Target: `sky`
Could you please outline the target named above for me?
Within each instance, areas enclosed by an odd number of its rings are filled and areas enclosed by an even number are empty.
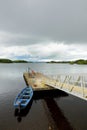
[[[87,59],[87,0],[0,0],[0,58],[9,58],[13,60],[19,59],[31,61],[64,61],[82,59]]]

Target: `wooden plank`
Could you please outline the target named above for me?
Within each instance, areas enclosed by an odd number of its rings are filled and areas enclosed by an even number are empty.
[[[23,75],[26,83],[29,87],[29,85],[32,86],[32,87],[34,91],[36,90],[40,91],[38,90],[48,90],[55,89],[55,88],[47,86],[46,84],[45,86],[45,83],[48,78],[49,77],[42,75],[44,74],[38,73],[33,74],[31,73],[24,73]]]
[[[66,81],[67,77],[65,78],[64,82],[58,82],[60,81],[55,79],[50,78],[47,76],[41,73],[35,72],[37,73],[30,73],[28,72],[23,74],[26,84],[29,86],[29,85],[32,86],[32,87],[34,91],[37,90],[35,91],[48,90],[57,89],[61,90],[70,94],[72,94],[83,99],[87,100],[87,88],[81,85],[82,86],[77,86],[77,82],[75,84],[70,84],[65,82]],[[70,81],[71,77],[68,77],[68,81]],[[80,79],[76,80],[78,81]],[[83,90],[84,88],[84,92]]]

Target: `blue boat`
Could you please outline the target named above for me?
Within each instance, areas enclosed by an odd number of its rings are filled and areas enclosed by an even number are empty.
[[[23,109],[28,105],[31,100],[33,96],[33,91],[31,86],[24,88],[18,95],[15,99],[14,103],[14,107],[18,109]]]

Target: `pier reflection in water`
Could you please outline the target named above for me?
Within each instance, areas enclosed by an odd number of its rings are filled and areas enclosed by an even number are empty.
[[[59,107],[56,102],[53,98],[47,98],[45,99],[44,99],[43,103],[46,113],[48,117],[49,123],[49,128],[53,130],[56,130],[54,129],[59,130],[73,130],[73,128],[70,123],[64,115],[64,114]]]
[[[67,96],[68,96],[68,94],[59,90],[57,90],[45,91],[47,90],[40,92],[39,91],[34,93],[34,100],[37,100],[42,99],[42,101],[46,115],[48,119],[49,125],[49,130],[74,130],[74,128],[73,128],[68,120],[64,115],[64,114],[59,107],[55,100],[56,97],[57,99],[64,96],[64,97]]]
[[[54,90],[46,90],[38,91],[34,91],[33,99],[35,100],[47,98],[45,97],[49,98],[47,97],[54,98],[59,98],[64,96],[64,97],[69,95],[67,93],[57,89],[52,89]]]
[[[53,114],[55,118],[54,119],[54,120],[57,124],[57,119],[61,118],[60,119],[62,118],[60,117],[59,116],[60,111],[57,105],[53,99],[54,98],[59,98],[65,96],[63,97],[68,96],[68,94],[64,92],[59,91],[61,90],[57,90],[53,89],[55,90],[50,90],[46,91],[48,90],[42,91],[35,91],[33,97],[33,98],[26,108],[25,109],[21,109],[20,112],[17,108],[16,110],[15,108],[14,115],[17,119],[18,122],[21,122],[23,117],[26,117],[28,115],[33,103],[34,100],[36,102],[38,100],[42,100],[42,104],[43,102],[44,101],[49,109],[50,112],[53,112],[49,115]],[[54,114],[55,112],[55,107],[56,109],[56,115]],[[53,125],[54,125],[53,121],[52,124]],[[48,115],[46,112],[47,116],[48,116]],[[53,111],[50,111],[51,110]]]

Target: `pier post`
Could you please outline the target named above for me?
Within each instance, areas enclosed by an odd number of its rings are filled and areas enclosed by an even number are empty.
[[[81,85],[82,87],[82,94],[84,98],[85,96],[84,90],[85,84],[85,82],[83,76],[82,77]]]

